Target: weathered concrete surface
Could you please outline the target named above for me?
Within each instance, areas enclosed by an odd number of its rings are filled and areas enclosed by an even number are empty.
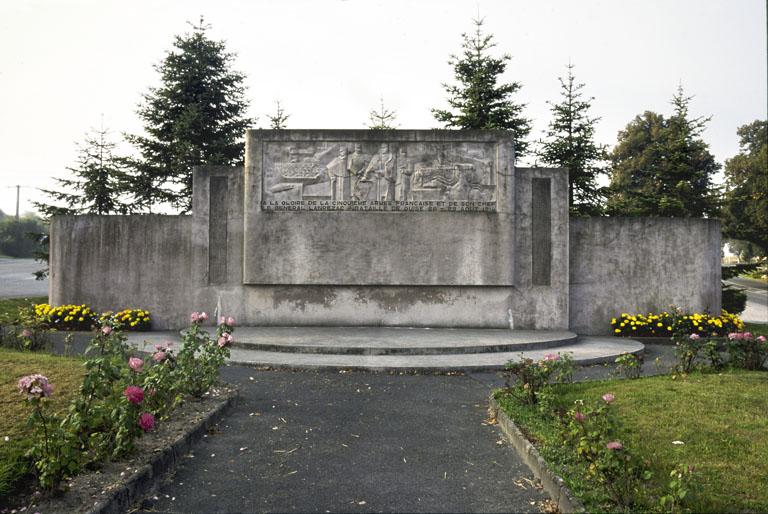
[[[51,223],[49,296],[50,304],[85,303],[99,311],[132,308],[148,309],[158,328],[184,325],[188,319],[189,299],[193,297],[193,271],[191,255],[192,235],[192,217],[151,215],[131,216],[89,216],[57,216]]]
[[[720,289],[720,224],[718,220],[673,218],[572,218],[570,224],[570,329],[581,334],[610,334],[610,319],[624,312],[633,313],[668,310],[671,304],[689,311],[719,313],[721,304]]]

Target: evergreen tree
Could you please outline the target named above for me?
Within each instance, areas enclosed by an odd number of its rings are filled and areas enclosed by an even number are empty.
[[[546,139],[541,145],[538,155],[546,165],[569,168],[569,203],[571,215],[589,216],[602,214],[604,192],[597,182],[598,176],[604,172],[604,163],[607,159],[606,147],[595,143],[594,138],[595,126],[599,118],[589,118],[588,113],[594,98],[583,99],[581,91],[585,84],[574,82],[573,65],[569,64],[567,78],[560,78],[562,101],[557,104],[550,102],[552,117],[546,135]]]
[[[511,56],[505,54],[497,58],[488,54],[495,45],[492,35],[483,33],[483,19],[474,20],[475,30],[474,35],[462,34],[462,57],[452,55],[449,63],[454,69],[454,75],[458,85],[442,84],[448,94],[450,110],[432,109],[433,116],[447,128],[470,129],[496,129],[512,131],[514,138],[516,156],[522,156],[526,154],[528,147],[527,137],[531,129],[530,121],[523,116],[524,104],[519,104],[512,101],[511,96],[522,87],[518,81],[505,84],[497,83],[505,71]]]
[[[77,166],[65,168],[70,172],[72,178],[54,178],[59,187],[55,189],[40,189],[51,198],[52,203],[34,202],[35,206],[43,215],[46,220],[55,214],[104,214],[127,213],[132,209],[122,198],[127,186],[127,177],[123,159],[114,154],[116,144],[108,139],[108,130],[103,128],[86,134],[83,144],[78,144]]]
[[[747,245],[739,245],[749,247],[751,255],[766,255],[768,251],[768,121],[757,120],[736,129],[740,139],[740,151],[736,156],[726,161],[725,168],[726,187],[724,197],[723,216],[723,232],[728,237],[750,243],[760,248],[751,248]]]
[[[286,123],[290,115],[286,114],[279,101],[276,101],[276,109],[275,114],[267,116],[270,121],[270,128],[274,130],[281,130],[286,128]]]
[[[249,104],[245,98],[244,75],[230,69],[235,55],[226,51],[224,42],[209,39],[206,32],[208,28],[201,17],[199,25],[193,26],[192,32],[175,38],[174,48],[155,69],[161,76],[162,86],[149,89],[137,111],[144,124],[146,136],[128,134],[127,138],[138,150],[142,158],[132,161],[134,177],[132,192],[137,205],[146,209],[159,202],[168,202],[183,213],[191,210],[192,167],[198,165],[236,165],[242,163],[244,149],[243,134],[253,121],[245,116]]]
[[[397,117],[396,112],[386,109],[382,96],[380,99],[380,105],[379,110],[371,110],[369,114],[369,122],[366,128],[373,130],[389,130],[396,129],[398,125],[394,124]]]
[[[720,167],[715,161],[707,145],[701,138],[701,133],[710,118],[689,118],[688,107],[691,98],[684,95],[683,90],[680,86],[672,101],[674,112],[666,120],[663,115],[648,111],[636,117],[619,135],[619,140],[611,155],[613,165],[607,210],[610,215],[639,216],[685,217],[714,216],[717,212],[717,192],[712,183],[712,177]]]

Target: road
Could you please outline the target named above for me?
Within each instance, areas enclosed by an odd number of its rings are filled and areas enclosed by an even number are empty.
[[[33,259],[20,259],[0,257],[0,298],[48,296],[48,279],[37,281],[33,275],[34,272],[41,269],[43,265]]]
[[[726,283],[745,289],[747,296],[747,306],[741,317],[744,321],[762,323],[768,323],[768,285],[764,282],[752,279],[740,277],[736,277],[726,281]]]

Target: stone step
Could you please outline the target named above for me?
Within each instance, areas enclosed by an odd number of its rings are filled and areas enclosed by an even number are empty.
[[[235,330],[235,347],[247,350],[270,352],[348,355],[422,355],[467,354],[501,352],[514,352],[555,347],[574,343],[578,337],[575,333],[567,331],[470,329],[446,329],[379,327],[240,327]]]
[[[370,355],[274,352],[244,349],[240,347],[232,349],[230,361],[232,364],[279,369],[348,370],[419,372],[482,371],[503,369],[508,361],[524,358],[541,359],[548,353],[569,353],[577,365],[582,365],[611,362],[622,353],[641,353],[645,345],[636,341],[606,337],[584,337],[573,343],[567,344],[551,349],[546,348],[527,350],[520,352],[492,352],[457,354],[417,355]]]

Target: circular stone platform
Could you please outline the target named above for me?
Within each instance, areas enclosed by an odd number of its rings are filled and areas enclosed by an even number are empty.
[[[508,361],[523,358],[542,359],[546,353],[570,353],[577,365],[611,362],[621,353],[641,353],[645,347],[636,341],[611,337],[580,337],[569,331],[545,331],[481,329],[446,329],[379,327],[236,327],[234,335],[236,343],[232,348],[230,362],[234,364],[285,369],[340,369],[382,371],[473,371],[503,369]],[[153,344],[163,341],[180,341],[179,333],[169,332],[130,333],[129,343],[141,350],[151,351]]]

